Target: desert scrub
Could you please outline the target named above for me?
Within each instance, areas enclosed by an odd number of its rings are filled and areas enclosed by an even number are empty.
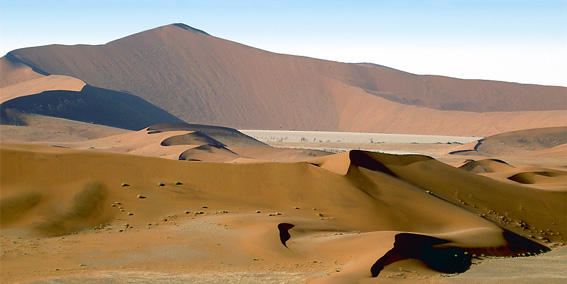
[[[137,198],[142,199],[147,198],[141,194],[139,194],[138,193]]]
[[[182,183],[178,181],[176,181],[175,180],[174,185],[182,185]]]
[[[158,185],[160,187],[164,186],[165,184],[161,182],[159,182]]]
[[[126,187],[130,185],[128,184],[123,182],[121,185],[121,187]]]

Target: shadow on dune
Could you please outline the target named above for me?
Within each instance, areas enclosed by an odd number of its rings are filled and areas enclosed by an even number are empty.
[[[386,266],[395,262],[407,259],[417,259],[422,261],[429,267],[437,271],[444,273],[461,273],[466,271],[471,267],[473,257],[485,253],[488,255],[501,256],[516,256],[528,253],[531,254],[537,254],[550,251],[550,249],[544,246],[513,233],[504,229],[503,235],[507,242],[506,246],[498,248],[465,248],[450,246],[451,241],[429,236],[410,233],[400,233],[395,236],[394,247],[374,263],[370,270],[373,277],[377,277],[384,268]]]
[[[463,165],[459,167],[459,168],[469,172],[480,173],[489,173],[507,171],[515,168],[515,167],[502,160],[498,159],[483,159],[485,160],[473,161],[468,161]]]
[[[295,226],[295,225],[287,223],[279,223],[278,226],[280,239],[283,245],[287,248],[287,244],[286,243],[291,237],[289,230]]]
[[[353,150],[349,152],[349,156],[352,166],[362,167],[374,171],[379,171],[394,177],[398,176],[393,172],[386,166],[380,162],[370,156],[368,152],[361,151],[357,150]]]
[[[217,159],[223,156],[231,157],[231,159],[239,155],[238,154],[222,146],[211,145],[205,144],[207,145],[202,145],[197,147],[186,150],[180,154],[178,158],[179,160],[194,161],[201,161],[201,159],[194,158],[194,155],[201,153],[205,153],[209,154],[218,155]]]
[[[80,92],[59,90],[42,92],[38,94],[20,97],[5,102],[0,105],[0,123],[5,124],[14,124],[14,118],[9,115],[9,110],[17,110],[22,113],[29,114],[37,114],[115,127],[132,130],[140,130],[151,125],[168,122],[179,123],[184,121],[136,96],[122,92],[99,88],[86,85]]]
[[[516,174],[512,176],[508,177],[508,179],[522,184],[550,183],[563,183],[567,182],[567,173],[562,172],[543,171],[539,172],[524,172]]]
[[[148,128],[148,134],[158,133],[172,131],[194,131],[220,142],[224,146],[256,146],[271,147],[266,144],[242,133],[235,129],[226,127],[196,124],[180,123],[163,123],[161,124],[153,125]]]
[[[225,145],[198,131],[194,132],[195,133],[190,133],[174,136],[169,137],[162,141],[160,145],[163,146],[186,145],[195,145],[206,144],[218,148],[224,148]]]
[[[35,229],[39,232],[45,235],[52,236],[64,235],[70,232],[76,231],[87,228],[91,228],[96,225],[105,223],[109,220],[111,216],[104,205],[107,195],[107,190],[105,186],[98,182],[89,182],[84,185],[82,190],[78,191],[66,209],[62,211],[52,210],[45,217],[44,221],[36,225]]]
[[[407,233],[402,233],[395,236],[394,248],[389,251],[382,257],[375,262],[371,268],[372,277],[377,277],[384,267],[395,262],[411,258],[420,260],[433,269],[446,273],[459,273],[468,270],[471,265],[471,255],[467,253],[461,248],[454,247],[436,248],[437,245],[449,243],[449,241],[433,237],[422,235]]]
[[[0,225],[7,224],[18,220],[34,207],[39,204],[43,197],[40,193],[34,192],[23,192],[18,194],[20,195],[7,198],[2,198],[0,201]]]

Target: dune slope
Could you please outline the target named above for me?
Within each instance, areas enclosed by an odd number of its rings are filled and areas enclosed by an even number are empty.
[[[353,151],[317,159],[310,162],[235,164],[177,161],[147,157],[29,145],[4,143],[0,147],[2,195],[2,279],[10,282],[80,275],[96,275],[97,271],[136,270],[171,273],[206,272],[229,273],[273,270],[296,273],[304,281],[311,279],[325,283],[340,283],[365,280],[384,280],[399,273],[395,263],[402,261],[407,268],[420,272],[410,276],[416,282],[441,272],[449,273],[466,270],[481,255],[501,255],[536,254],[548,250],[547,246],[565,241],[565,191],[546,192],[518,185],[510,185],[445,165],[425,156],[401,156]],[[403,249],[408,241],[417,247],[411,253]],[[504,219],[492,218],[491,212],[507,215]]]
[[[0,104],[2,124],[12,124],[20,122],[16,113],[37,114],[68,119],[85,122],[134,130],[138,130],[154,124],[170,122],[175,123],[182,123],[183,121],[137,97],[129,94],[93,87],[86,85],[79,91],[70,91],[60,90],[46,91],[36,94],[21,96],[6,101]]]
[[[468,144],[452,152],[453,155],[468,155],[491,156],[529,156],[533,157],[542,156],[542,157],[549,156],[562,157],[566,155],[563,151],[567,142],[567,127],[549,127],[543,128],[528,129],[501,133],[480,139],[476,142]]]
[[[14,64],[22,64],[46,74],[66,75],[80,79],[93,86],[134,94],[188,122],[252,129],[287,129],[392,132],[403,133],[475,135],[481,136],[526,128],[565,126],[565,120],[560,118],[567,106],[564,87],[541,86],[477,80],[465,80],[436,76],[420,76],[385,67],[333,62],[303,57],[275,54],[215,37],[182,24],[174,24],[153,29],[97,46],[80,45],[74,46],[53,45],[12,51],[3,59]],[[508,113],[522,111],[523,125],[514,120],[503,119]],[[460,121],[455,127],[436,127],[441,122]],[[412,123],[430,117],[426,124],[413,127]],[[494,126],[494,130],[481,127],[486,124]],[[397,121],[398,117],[404,117],[405,121]]]

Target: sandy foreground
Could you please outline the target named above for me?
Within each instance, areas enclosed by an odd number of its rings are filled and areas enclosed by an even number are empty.
[[[461,157],[448,154],[465,145],[449,143],[357,143],[346,144],[352,149],[372,147],[429,155],[397,155],[374,152],[379,149],[352,150],[336,154],[310,149],[278,148],[244,142],[241,138],[211,137],[198,132],[162,127],[137,131],[125,131],[66,121],[46,124],[38,118],[34,127],[1,126],[0,163],[1,205],[1,283],[415,283],[565,283],[567,218],[567,168],[562,157],[517,154],[509,157],[488,157],[481,153]],[[318,145],[328,149],[337,145]],[[513,164],[514,159],[528,163]]]

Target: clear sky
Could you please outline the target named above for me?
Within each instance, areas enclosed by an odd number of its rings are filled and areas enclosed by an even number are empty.
[[[137,32],[172,23],[184,23],[218,37],[274,52],[306,56],[344,62],[371,62],[418,74],[431,74],[470,79],[485,79],[538,84],[567,86],[567,0],[346,0],[342,1],[328,0],[108,0],[0,0],[0,55],[19,48],[51,44],[102,44]]]

